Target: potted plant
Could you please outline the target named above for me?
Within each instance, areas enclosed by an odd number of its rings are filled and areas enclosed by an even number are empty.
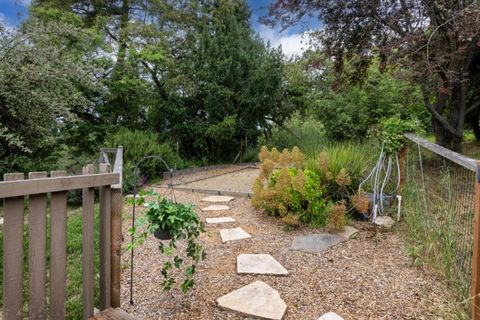
[[[204,224],[200,220],[194,210],[194,206],[174,202],[161,196],[154,190],[148,192],[142,191],[136,201],[137,205],[147,208],[143,211],[143,216],[137,219],[134,227],[129,231],[135,236],[133,241],[130,245],[131,249],[135,246],[143,243],[148,235],[153,234],[157,239],[164,240],[169,240],[168,243],[160,242],[159,249],[167,258],[163,265],[162,272],[164,279],[162,285],[164,290],[170,290],[177,280],[169,275],[169,270],[174,267],[180,269],[185,265],[184,276],[184,280],[180,287],[183,292],[187,292],[194,284],[194,276],[196,264],[203,259],[203,248],[197,241],[201,233],[204,232]],[[186,241],[186,246],[185,250],[186,256],[191,261],[188,265],[176,250],[178,241]]]

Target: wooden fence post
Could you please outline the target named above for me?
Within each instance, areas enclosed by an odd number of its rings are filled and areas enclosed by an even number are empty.
[[[475,192],[474,196],[475,200],[474,209],[474,230],[473,245],[472,268],[471,291],[471,318],[474,320],[480,320],[480,264],[479,266],[480,260],[480,161],[477,161],[477,170],[475,186]]]
[[[101,310],[105,310],[111,306],[111,186],[102,186],[99,193],[100,197],[100,272],[100,306]],[[110,173],[110,165],[103,162],[100,166],[100,173]]]
[[[111,221],[111,305],[115,308],[120,307],[121,273],[121,256],[122,234],[122,209],[123,205],[122,186],[123,181],[122,177],[123,165],[123,147],[119,145],[117,152],[113,170],[114,173],[119,173],[120,175],[119,183],[115,185],[112,185],[111,194],[111,214],[112,212]]]

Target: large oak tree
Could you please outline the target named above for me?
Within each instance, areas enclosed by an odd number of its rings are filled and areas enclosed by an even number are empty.
[[[274,0],[269,9],[269,16],[263,19],[268,24],[280,24],[286,28],[296,23],[306,15],[318,16],[321,26],[316,35],[320,38],[321,48],[334,58],[337,64],[337,71],[342,72],[344,59],[351,59],[356,69],[357,80],[364,75],[373,57],[380,56],[382,60],[382,67],[396,67],[409,71],[411,79],[420,85],[424,98],[425,106],[432,115],[432,125],[437,143],[456,150],[460,150],[466,119],[471,118],[475,121],[480,105],[480,95],[475,81],[479,51],[480,2],[477,0],[290,0]]]

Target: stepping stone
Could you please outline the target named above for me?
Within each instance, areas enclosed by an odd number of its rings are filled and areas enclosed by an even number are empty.
[[[343,318],[334,312],[329,312],[323,315],[318,319],[316,320],[344,320],[344,318]]]
[[[207,225],[208,224],[215,224],[224,223],[235,222],[236,220],[230,217],[219,217],[217,218],[206,218]]]
[[[227,211],[231,208],[225,205],[211,205],[207,207],[200,209],[203,211]]]
[[[393,226],[394,222],[394,220],[388,216],[377,216],[375,222],[375,224],[389,228]]]
[[[314,253],[318,253],[326,249],[339,243],[345,239],[339,235],[323,234],[310,234],[312,235],[294,237],[292,244],[290,248],[292,250],[298,250],[306,252]]]
[[[279,275],[288,275],[288,271],[277,261],[270,255],[266,254],[240,254],[237,258],[237,274],[256,274]]]
[[[237,227],[238,228],[225,229],[221,229],[220,232],[221,237],[223,242],[251,238],[251,235],[249,234],[241,228]]]
[[[261,281],[256,281],[250,284],[221,297],[216,300],[220,308],[234,311],[242,315],[263,319],[281,320],[285,313],[287,306],[285,302],[280,297],[279,292],[275,290],[265,283]]]
[[[344,227],[343,231],[338,233],[338,235],[346,239],[349,239],[354,235],[358,233],[358,230],[350,226],[344,226]]]
[[[228,202],[234,200],[234,197],[228,196],[210,196],[208,197],[204,198],[203,197],[202,202]]]

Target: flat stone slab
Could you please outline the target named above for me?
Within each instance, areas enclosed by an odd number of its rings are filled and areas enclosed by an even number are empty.
[[[223,242],[231,241],[236,240],[240,240],[244,239],[251,238],[251,235],[249,234],[241,228],[237,227],[238,228],[225,229],[221,229],[220,231],[220,235],[222,239]]]
[[[358,233],[358,230],[350,226],[344,226],[344,227],[343,231],[338,233],[339,236],[341,236],[346,239],[350,239],[353,236]]]
[[[344,318],[343,318],[334,312],[329,312],[323,315],[318,319],[316,320],[344,320]]]
[[[235,222],[236,220],[230,217],[219,217],[217,218],[206,218],[207,225],[208,224],[213,224],[226,223]]]
[[[200,201],[205,202],[228,202],[234,200],[234,197],[228,196],[211,196],[204,198]]]
[[[237,258],[237,274],[255,274],[278,275],[288,275],[288,271],[276,260],[272,256],[268,254],[240,254]]]
[[[298,236],[294,238],[290,248],[292,250],[298,250],[313,253],[318,253],[322,251],[343,241],[345,239],[338,235],[326,234],[313,234],[309,235],[303,236]]]
[[[394,223],[395,223],[393,219],[388,216],[377,216],[375,222],[375,224],[388,228],[392,227]]]
[[[219,307],[236,312],[242,315],[263,319],[281,320],[285,313],[287,306],[285,302],[281,298],[278,291],[272,288],[267,284],[261,281],[256,281],[252,283],[225,295],[217,299]]]
[[[203,211],[227,211],[231,209],[231,208],[225,205],[211,205],[207,207],[200,209]]]

